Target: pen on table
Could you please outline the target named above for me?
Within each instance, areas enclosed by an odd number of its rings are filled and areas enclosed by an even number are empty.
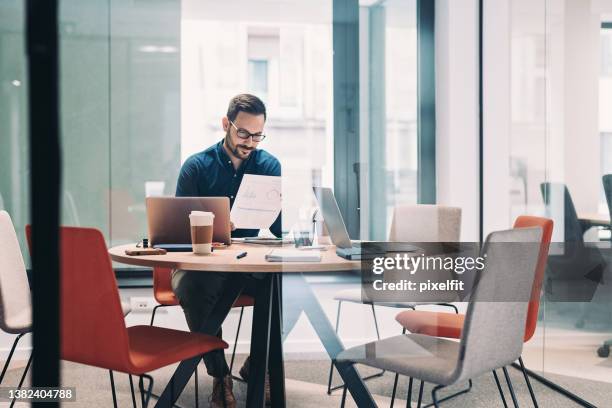
[[[236,257],[236,259],[240,259],[247,256],[247,252],[243,252],[239,254]]]

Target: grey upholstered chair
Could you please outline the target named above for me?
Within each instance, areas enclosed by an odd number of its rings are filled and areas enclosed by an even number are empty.
[[[342,363],[358,363],[410,377],[408,396],[410,402],[413,377],[421,380],[418,406],[421,406],[424,381],[438,385],[432,389],[433,405],[439,407],[437,392],[443,387],[471,379],[492,371],[501,394],[504,399],[495,369],[503,368],[509,387],[511,383],[505,367],[519,358],[522,352],[526,315],[536,269],[542,232],[540,228],[524,228],[491,233],[485,242],[484,252],[487,256],[484,269],[478,274],[468,308],[460,342],[417,334],[405,334],[347,349],[337,356],[336,361]],[[497,243],[534,243],[534,245],[501,245]]]
[[[0,211],[0,327],[4,332],[17,335],[2,370],[0,377],[0,385],[4,378],[19,340],[26,334],[31,331],[32,323],[31,295],[25,266],[19,244],[11,218],[6,211]],[[30,356],[19,385],[20,387],[29,369],[31,361]]]
[[[389,236],[389,241],[413,242],[459,242],[461,229],[461,208],[441,205],[411,204],[409,205],[399,205],[394,208],[393,216]],[[338,306],[335,332],[338,332],[341,315],[341,307],[343,302],[349,302],[369,305],[371,309],[377,338],[381,339],[376,315],[375,306],[380,306],[400,308],[414,308],[418,305],[433,304],[429,302],[406,302],[378,303],[364,302],[360,288],[342,290],[335,294],[334,299],[338,301]],[[332,387],[333,373],[333,361],[330,368],[327,393],[331,394],[333,390],[340,389],[342,385]],[[458,300],[451,292],[447,303],[436,302],[436,304],[453,308],[457,314],[458,310],[451,302]],[[383,371],[364,378],[366,380],[380,376],[385,373]]]

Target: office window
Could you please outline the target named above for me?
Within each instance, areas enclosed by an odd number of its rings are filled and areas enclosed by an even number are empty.
[[[223,2],[205,2],[198,0],[187,0],[182,2],[181,41],[181,162],[225,137],[220,123],[231,97],[242,92],[252,92],[265,101],[268,115],[265,131],[267,137],[259,146],[275,155],[281,161],[283,174],[283,229],[288,230],[315,205],[310,199],[312,185],[333,186],[334,165],[333,161],[332,36],[332,0],[320,0],[316,2],[285,1],[251,2],[244,0],[234,0]]]
[[[256,95],[259,95],[265,103],[268,99],[268,60],[249,60],[249,70],[248,87],[250,92]]]
[[[362,220],[368,220],[367,224],[361,226],[363,235],[373,239],[386,239],[394,205],[417,203],[418,149],[417,96],[417,35],[416,0],[411,1],[360,2],[360,75],[361,113],[364,117],[361,122],[362,161],[370,164],[365,168],[368,173],[367,182],[362,190]]]

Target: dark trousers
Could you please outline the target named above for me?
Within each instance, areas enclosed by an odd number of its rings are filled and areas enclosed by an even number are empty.
[[[238,274],[234,272],[227,273],[175,270],[172,277],[172,288],[182,307],[189,327],[191,331],[199,331],[204,321],[210,318],[213,310],[219,301],[226,296],[228,285],[243,285],[243,293],[254,297],[256,288],[256,278],[249,274]],[[223,350],[217,350],[204,355],[204,361],[209,375],[219,378],[229,374],[229,369]],[[284,320],[283,331],[285,338],[298,320],[301,310],[286,304],[282,308]],[[217,333],[207,333],[222,338],[222,331],[220,327]],[[231,309],[219,311],[225,318]]]

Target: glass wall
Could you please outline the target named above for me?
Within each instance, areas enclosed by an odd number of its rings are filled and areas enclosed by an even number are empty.
[[[535,337],[526,344],[523,356],[527,365],[544,372],[546,376],[575,392],[589,381],[610,381],[608,365],[598,355],[598,351],[612,331],[612,293],[604,283],[611,280],[610,219],[602,175],[612,173],[612,151],[610,147],[610,118],[612,95],[610,83],[610,31],[606,28],[612,12],[611,2],[562,0],[523,1],[515,0],[509,4],[510,111],[508,147],[508,158],[499,155],[495,161],[507,164],[508,186],[505,194],[491,196],[491,191],[485,190],[485,203],[508,209],[507,215],[499,214],[511,225],[516,216],[523,214],[551,217],[555,224],[547,274],[544,285],[538,330]],[[576,379],[574,386],[566,382],[558,375],[567,375]],[[580,395],[586,399],[600,405],[596,396]],[[497,110],[499,106],[485,104],[484,110]],[[498,46],[507,46],[501,41]]]
[[[145,195],[173,193],[178,171],[180,130],[179,75],[179,26],[180,10],[176,2],[156,2],[154,7],[139,3],[116,1],[80,1],[64,0],[60,8],[60,32],[61,128],[63,156],[62,224],[92,226],[103,230],[109,245],[131,242],[146,236]]]
[[[95,227],[103,231],[110,245],[134,241],[147,235],[144,202],[145,195],[173,193],[179,166],[180,145],[179,60],[179,22],[180,10],[174,1],[156,2],[154,7],[139,3],[91,0],[83,1],[64,0],[60,4],[60,62],[61,122],[63,173],[61,189],[62,224]],[[0,206],[10,212],[23,245],[24,226],[29,222],[29,182],[27,112],[27,83],[25,65],[24,11],[22,1],[2,2],[0,17],[0,76],[2,83],[0,90],[1,139]]]
[[[0,210],[5,210],[10,214],[18,234],[23,254],[27,254],[24,233],[24,228],[29,220],[29,185],[27,181],[29,177],[28,122],[28,86],[26,66],[25,33],[24,23],[25,17],[25,7],[22,0],[12,0],[0,3]]]
[[[246,91],[260,95],[268,106],[267,138],[261,146],[279,158],[283,168],[284,230],[288,230],[311,211],[314,204],[310,189],[311,185],[334,186],[334,129],[332,0],[251,3],[240,0],[224,2],[185,0],[181,2],[159,1],[153,5],[112,0],[60,1],[60,26],[61,132],[64,169],[61,188],[62,224],[97,227],[106,235],[109,246],[134,241],[147,235],[145,197],[152,195],[173,195],[180,166],[186,158],[220,140],[223,135],[220,122],[231,96]],[[417,166],[416,1],[359,2],[359,80],[352,91],[359,94],[361,182],[354,185],[361,199],[362,237],[386,238],[394,204],[416,202]],[[28,218],[27,82],[25,72],[22,1],[11,1],[2,3],[2,89],[2,162],[0,205],[11,212],[21,237]]]

